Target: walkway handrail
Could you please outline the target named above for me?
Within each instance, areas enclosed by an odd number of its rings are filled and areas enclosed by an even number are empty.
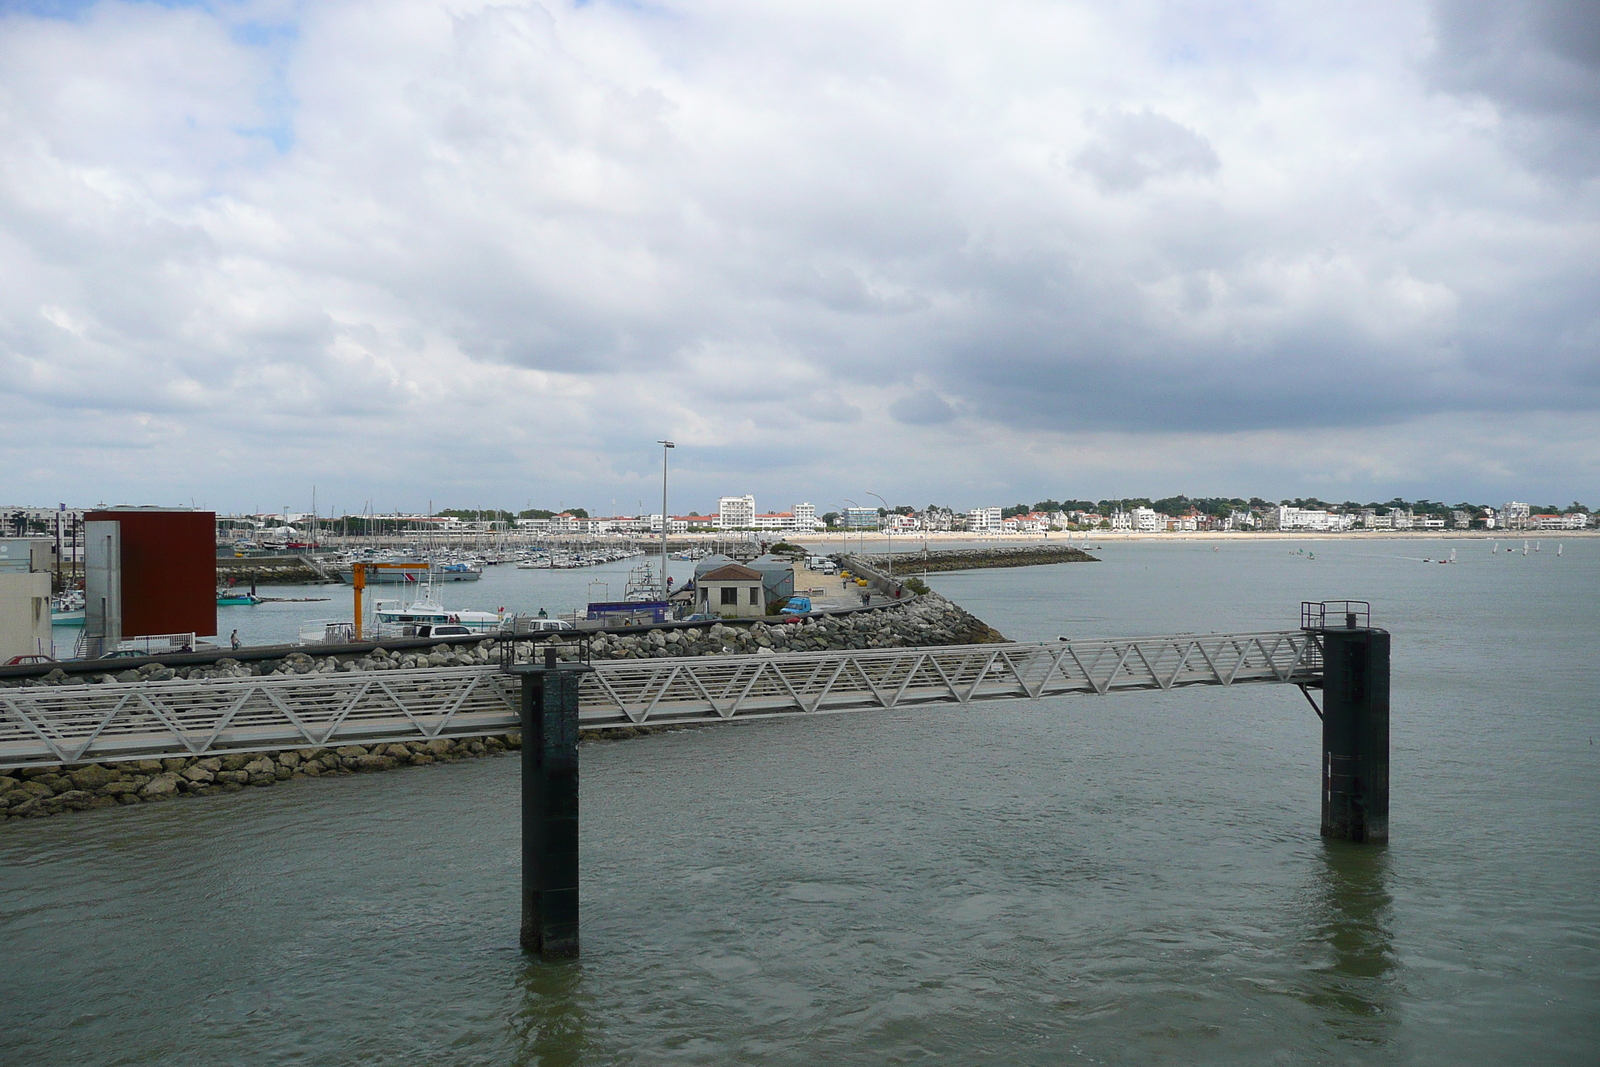
[[[1313,635],[1297,630],[1230,634],[1189,634],[1140,638],[596,661],[580,690],[580,723],[586,730],[994,700],[1033,699],[1070,694],[1257,683],[1316,683]],[[480,666],[0,689],[0,768],[424,740],[502,732],[518,728],[517,694],[510,677],[495,667]]]

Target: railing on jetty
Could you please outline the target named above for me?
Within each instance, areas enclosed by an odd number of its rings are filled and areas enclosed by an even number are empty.
[[[579,697],[579,726],[594,729],[954,703],[1251,683],[1317,684],[1314,637],[1305,630],[1166,637],[601,661],[583,677]],[[0,689],[0,767],[142,759],[472,736],[519,728],[517,680],[495,667],[459,667]]]

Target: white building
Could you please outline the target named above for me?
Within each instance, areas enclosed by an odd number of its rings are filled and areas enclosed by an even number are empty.
[[[719,526],[724,529],[737,529],[753,527],[755,521],[756,507],[753,495],[746,495],[738,497],[726,496],[719,498]]]
[[[1355,518],[1347,514],[1318,509],[1303,509],[1287,506],[1281,506],[1273,510],[1273,520],[1278,530],[1301,530],[1323,532],[1348,530],[1353,524]]]
[[[846,526],[853,529],[876,529],[879,524],[879,516],[876,508],[862,507],[847,507],[844,518]]]
[[[1016,516],[1014,518],[1016,532],[1023,533],[1041,533],[1047,531],[1050,525],[1049,516],[1045,513],[1032,512]]]
[[[1530,517],[1536,529],[1543,530],[1578,530],[1586,528],[1591,520],[1591,516],[1581,512],[1573,512],[1558,515],[1554,514],[1542,514]]]
[[[1165,516],[1148,507],[1135,507],[1129,516],[1132,530],[1139,532],[1160,532],[1165,530]]]
[[[48,539],[8,539],[0,543],[0,662],[22,655],[53,655],[51,608],[51,571],[55,560],[54,544]]]
[[[1501,526],[1506,529],[1528,529],[1531,525],[1531,506],[1524,502],[1507,502],[1501,510]]]
[[[1002,507],[988,507],[974,509],[968,512],[968,529],[972,531],[989,532],[1000,532],[1003,528]]]
[[[819,525],[814,504],[807,502],[794,504],[792,510],[794,527],[797,531],[808,532],[815,530]]]

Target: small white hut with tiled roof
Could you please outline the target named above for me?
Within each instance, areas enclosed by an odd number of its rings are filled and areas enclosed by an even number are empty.
[[[763,617],[766,613],[766,600],[761,573],[733,562],[697,576],[697,610],[702,613],[729,618]]]

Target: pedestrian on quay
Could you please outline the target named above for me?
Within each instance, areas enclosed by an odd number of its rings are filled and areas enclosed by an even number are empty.
[[[237,650],[241,648],[241,642],[236,628],[231,632],[230,639],[230,646],[232,650]]]

